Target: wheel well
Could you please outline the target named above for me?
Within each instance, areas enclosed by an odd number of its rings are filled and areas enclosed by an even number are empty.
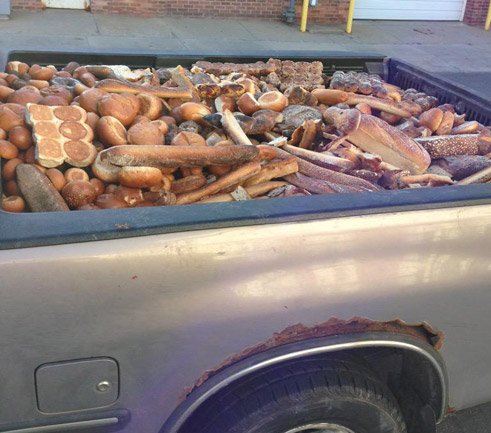
[[[187,433],[186,426],[193,421],[212,399],[229,392],[259,371],[263,372],[281,366],[288,368],[288,363],[293,360],[308,359],[326,360],[347,357],[373,370],[391,390],[398,401],[408,425],[408,433],[424,433],[434,431],[434,423],[442,419],[447,407],[447,376],[442,358],[429,344],[410,336],[379,333],[374,334],[348,335],[314,339],[280,346],[242,360],[224,369],[194,390],[174,412],[161,429],[160,433]]]

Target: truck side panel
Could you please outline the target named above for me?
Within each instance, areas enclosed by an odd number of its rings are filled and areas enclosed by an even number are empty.
[[[190,386],[205,370],[218,364],[229,355],[268,338],[274,333],[299,322],[310,325],[335,317],[345,320],[358,315],[381,321],[399,318],[410,323],[425,321],[444,332],[446,339],[442,352],[449,371],[451,405],[461,408],[491,400],[491,351],[486,343],[489,339],[491,292],[488,287],[491,269],[491,204],[462,207],[335,218],[326,220],[173,233],[135,238],[0,251],[0,402],[0,428],[13,422],[55,419],[38,411],[36,400],[34,374],[36,368],[45,363],[94,357],[111,357],[118,361],[120,377],[120,398],[111,408],[128,408],[133,419],[123,432],[156,432],[176,406],[185,387]]]

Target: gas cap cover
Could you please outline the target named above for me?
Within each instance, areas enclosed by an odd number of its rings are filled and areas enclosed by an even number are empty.
[[[57,413],[99,408],[107,406],[115,402],[119,395],[119,368],[115,359],[103,357],[51,363],[44,364],[38,367],[35,374],[36,380],[36,388],[38,407],[41,412],[48,413]]]

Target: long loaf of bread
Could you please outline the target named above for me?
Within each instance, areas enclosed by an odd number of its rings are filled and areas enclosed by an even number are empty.
[[[146,93],[154,95],[161,98],[176,98],[191,99],[193,95],[191,90],[187,88],[142,85],[129,82],[125,82],[114,79],[105,79],[98,82],[95,87],[110,93],[126,93],[135,94]]]
[[[101,160],[117,166],[144,166],[161,168],[168,167],[201,167],[211,165],[233,165],[248,162],[252,160],[259,154],[259,150],[254,146],[241,145],[233,146],[219,146],[211,147],[190,145],[186,146],[140,145],[123,145],[113,147],[102,151],[100,155]]]
[[[410,171],[411,174],[420,174],[426,171],[431,162],[430,156],[423,146],[383,120],[368,114],[357,113],[357,110],[340,110],[332,106],[324,113],[324,117],[333,123],[344,134],[348,137],[348,140],[364,151],[372,153],[380,156],[382,160],[396,167]]]

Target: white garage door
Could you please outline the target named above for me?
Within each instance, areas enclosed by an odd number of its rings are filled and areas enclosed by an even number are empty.
[[[356,0],[354,19],[404,20],[439,20],[458,21],[462,19],[462,13],[464,6],[465,0],[363,0]]]

